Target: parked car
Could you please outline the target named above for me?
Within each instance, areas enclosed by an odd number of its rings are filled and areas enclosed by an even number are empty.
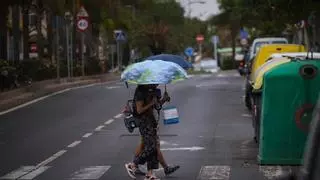
[[[249,59],[253,59],[259,50],[260,47],[265,44],[288,44],[288,40],[286,38],[278,37],[269,37],[265,38],[256,38],[253,42],[250,48],[250,55]]]

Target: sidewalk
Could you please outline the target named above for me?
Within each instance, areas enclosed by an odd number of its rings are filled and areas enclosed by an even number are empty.
[[[0,93],[0,112],[11,108],[27,102],[40,97],[59,91],[70,88],[86,85],[97,83],[101,83],[111,81],[115,81],[120,79],[119,75],[111,73],[107,74],[100,75],[81,77],[76,77],[69,80],[66,78],[61,78],[59,83],[56,79],[52,80],[48,80],[37,82],[33,82],[31,86],[27,87],[24,87],[5,92]]]

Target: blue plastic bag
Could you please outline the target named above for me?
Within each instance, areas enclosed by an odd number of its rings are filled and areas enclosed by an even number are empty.
[[[164,117],[163,121],[165,125],[176,124],[177,124],[181,121],[179,121],[179,116],[177,108],[174,106],[167,106],[169,107],[164,107],[163,109],[163,113]]]

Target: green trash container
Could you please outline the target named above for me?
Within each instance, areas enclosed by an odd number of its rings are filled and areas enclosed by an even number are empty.
[[[287,63],[278,66],[265,73],[263,83],[262,94],[260,135],[258,160],[261,165],[300,165],[308,133],[308,126],[311,120],[312,111],[317,101],[318,95],[320,91],[320,59],[315,60],[293,60]]]

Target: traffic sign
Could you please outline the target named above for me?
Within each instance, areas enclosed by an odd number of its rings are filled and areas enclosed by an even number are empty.
[[[214,45],[215,44],[219,43],[219,37],[217,36],[212,36],[211,41]]]
[[[77,17],[89,17],[89,15],[83,6],[81,6],[77,14]]]
[[[240,33],[240,39],[247,39],[249,37],[249,33],[243,28],[241,28]]]
[[[198,35],[197,35],[196,39],[198,42],[202,42],[204,40],[204,36],[200,34]]]
[[[88,18],[89,16],[87,12],[83,6],[81,6],[77,14],[77,26],[78,30],[83,32],[83,31],[87,30],[88,26],[89,26],[89,22]]]
[[[116,41],[120,42],[121,41],[126,41],[126,37],[125,33],[121,30],[115,30],[114,33]]]
[[[185,49],[185,54],[190,57],[194,54],[194,49],[191,47],[189,47]]]
[[[80,31],[85,31],[88,27],[88,20],[84,18],[80,19],[77,21],[77,26]]]
[[[248,40],[244,38],[245,39],[241,39],[240,41],[240,44],[244,46],[248,44]]]

